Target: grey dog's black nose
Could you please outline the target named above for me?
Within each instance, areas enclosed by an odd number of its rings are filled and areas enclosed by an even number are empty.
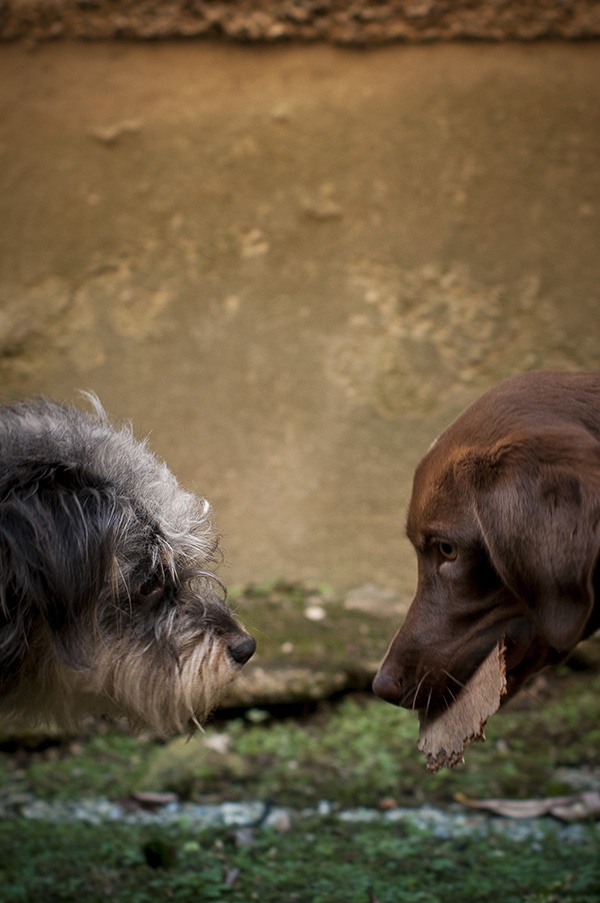
[[[229,654],[235,663],[243,665],[251,658],[255,651],[256,647],[256,643],[253,637],[245,633],[241,633],[230,641],[227,647]]]

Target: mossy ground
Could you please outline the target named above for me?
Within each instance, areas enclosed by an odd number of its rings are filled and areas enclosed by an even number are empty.
[[[135,791],[173,791],[183,800],[207,802],[256,800],[301,809],[329,800],[335,808],[433,805],[447,807],[458,793],[471,798],[547,796],[570,792],[569,773],[598,778],[600,766],[599,669],[594,664],[581,671],[564,666],[538,681],[534,696],[525,695],[489,720],[486,743],[467,748],[465,765],[430,776],[417,749],[418,723],[413,713],[393,708],[364,693],[282,712],[256,708],[234,717],[224,712],[191,741],[160,742],[148,736],[136,737],[108,725],[95,725],[76,738],[0,738],[0,802],[6,814],[0,822],[0,903],[113,899],[140,903],[164,899],[254,901],[265,903],[461,903],[465,900],[586,903],[600,899],[600,842],[598,832],[584,829],[579,845],[562,844],[556,836],[517,841],[492,833],[486,837],[440,839],[402,824],[346,824],[332,817],[298,822],[285,832],[258,826],[242,841],[234,829],[201,830],[117,825],[52,824],[25,820],[18,814],[22,801],[32,797],[51,800],[101,796],[123,801]],[[300,599],[277,604],[290,610],[305,603]]]

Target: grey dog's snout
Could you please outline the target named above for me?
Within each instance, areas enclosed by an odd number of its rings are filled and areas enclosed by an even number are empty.
[[[253,655],[256,649],[256,643],[253,637],[245,633],[241,633],[228,643],[227,649],[230,656],[235,663],[242,665],[246,664]]]

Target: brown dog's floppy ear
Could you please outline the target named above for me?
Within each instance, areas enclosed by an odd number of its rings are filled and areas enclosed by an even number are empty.
[[[568,652],[581,639],[595,603],[592,579],[600,548],[600,444],[582,428],[521,433],[504,440],[488,452],[468,453],[458,466],[468,475],[474,506],[493,565],[510,589],[529,606],[541,634],[550,646],[561,652]]]

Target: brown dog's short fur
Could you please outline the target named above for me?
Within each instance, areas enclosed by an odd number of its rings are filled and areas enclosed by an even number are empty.
[[[546,371],[526,373],[507,380],[479,398],[436,440],[416,469],[406,531],[418,554],[418,587],[407,617],[390,646],[373,684],[374,693],[390,702],[410,708],[433,711],[447,707],[497,642],[505,641],[508,699],[532,673],[565,658],[578,642],[600,627],[600,372],[568,373]]]

